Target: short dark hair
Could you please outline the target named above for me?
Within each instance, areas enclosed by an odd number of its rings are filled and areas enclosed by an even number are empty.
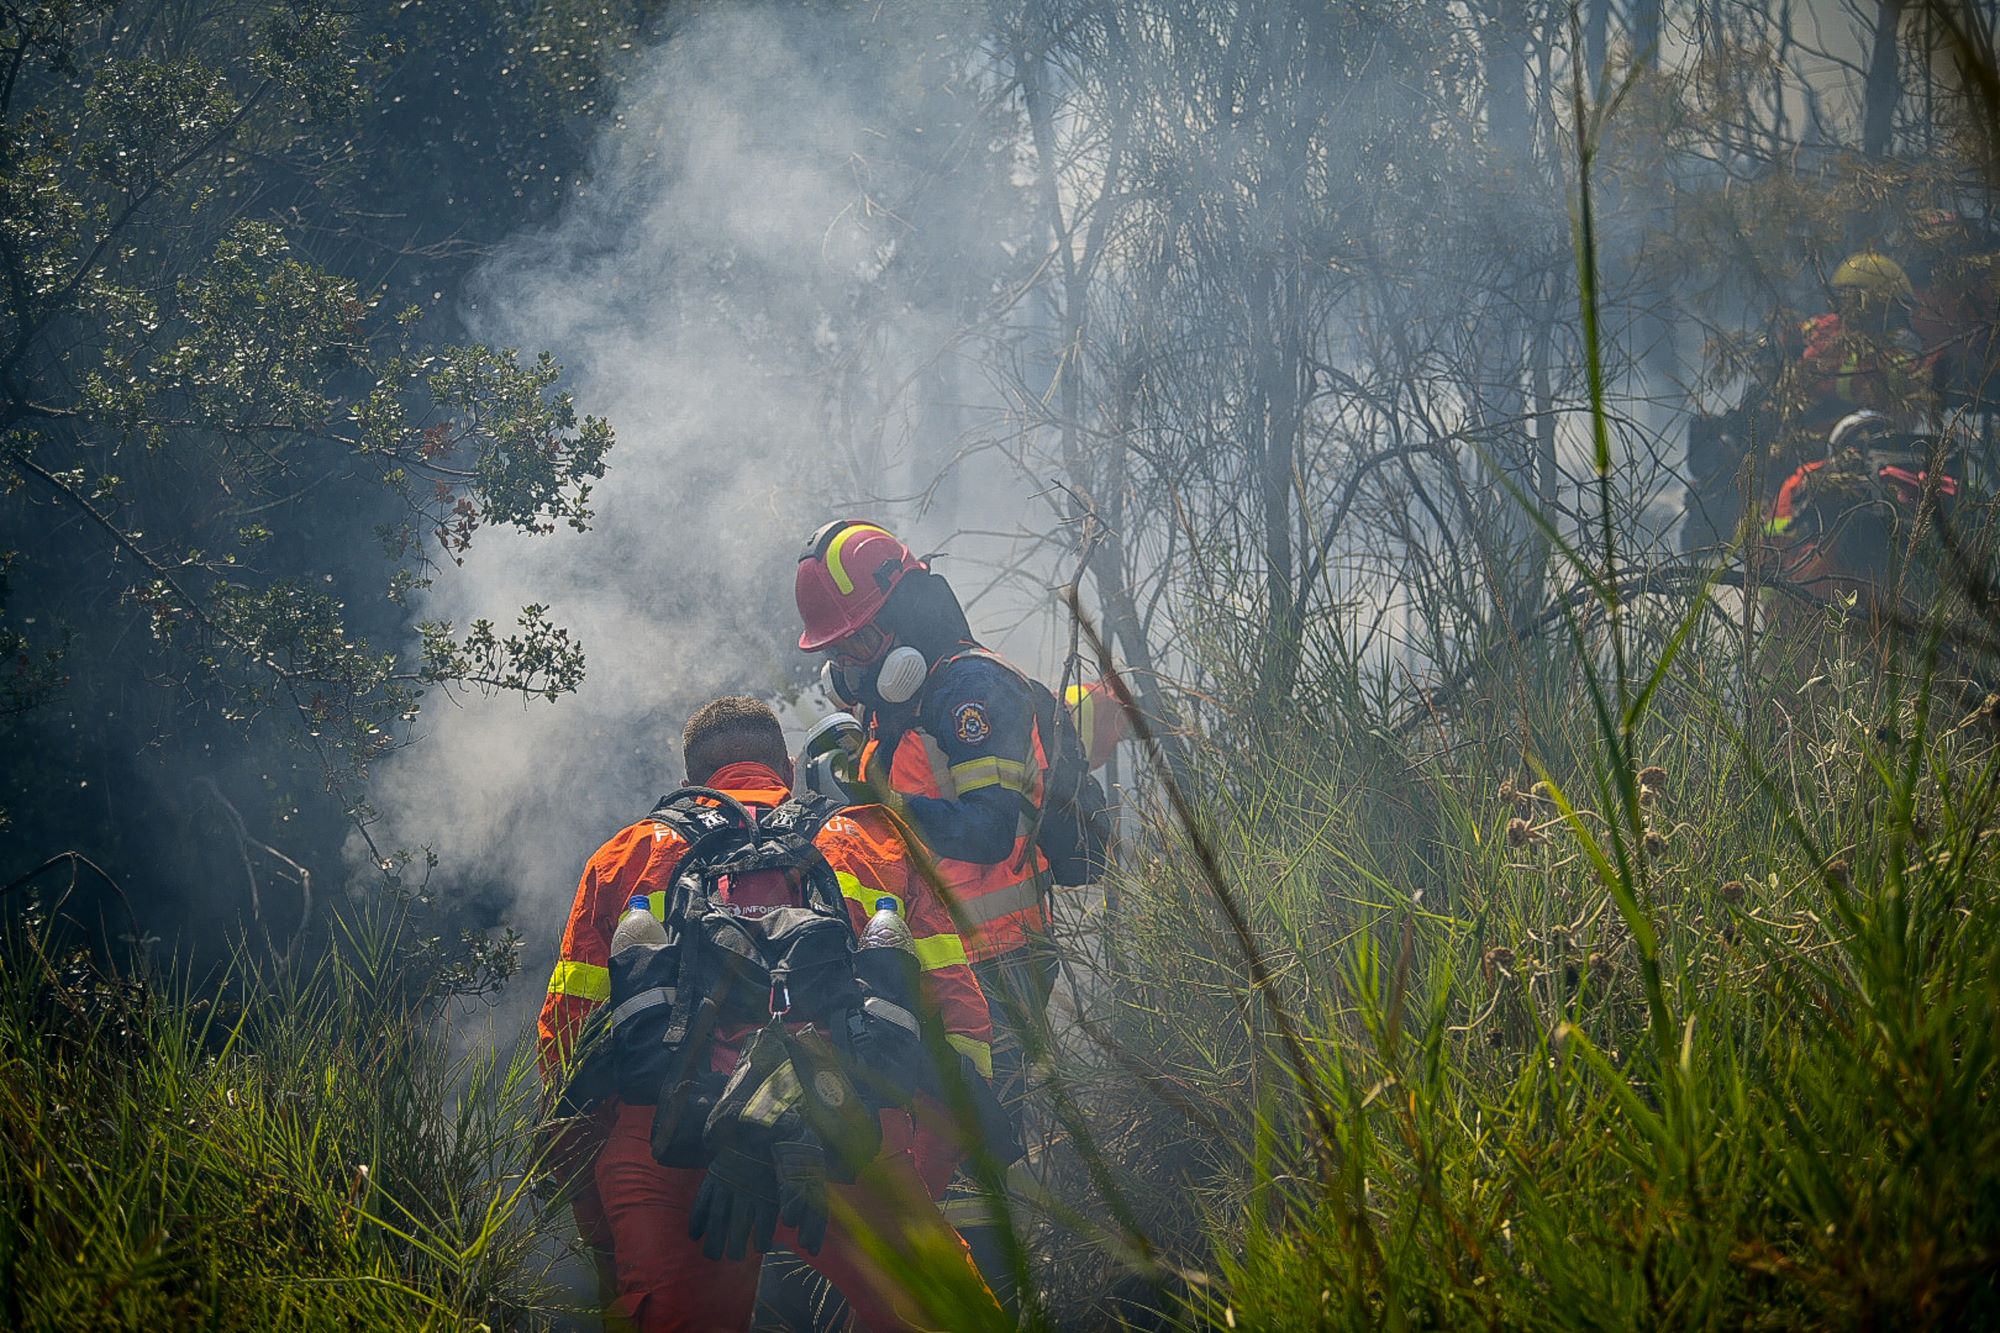
[[[768,703],[750,696],[725,696],[713,700],[696,710],[686,724],[683,736],[683,758],[689,783],[704,784],[720,769],[735,762],[758,762],[783,775],[791,765],[782,727]]]

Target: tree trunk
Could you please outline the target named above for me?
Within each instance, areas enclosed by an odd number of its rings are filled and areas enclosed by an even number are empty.
[[[1906,0],[1881,0],[1866,77],[1863,135],[1863,150],[1870,157],[1881,157],[1887,154],[1892,144],[1896,110],[1900,95],[1899,60],[1899,31]]]

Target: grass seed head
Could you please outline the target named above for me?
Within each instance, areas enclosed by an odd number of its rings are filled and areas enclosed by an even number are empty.
[[[1506,838],[1509,846],[1517,849],[1548,842],[1548,835],[1526,818],[1515,817],[1509,819],[1506,830]]]
[[[1719,891],[1720,895],[1724,902],[1733,907],[1738,907],[1744,902],[1747,892],[1745,883],[1738,879],[1733,879],[1721,884]]]
[[[1654,857],[1662,855],[1666,850],[1668,843],[1667,836],[1655,828],[1648,827],[1645,831],[1643,838],[1644,847],[1647,854]]]

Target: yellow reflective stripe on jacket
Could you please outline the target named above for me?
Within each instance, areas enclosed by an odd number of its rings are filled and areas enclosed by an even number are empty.
[[[948,773],[959,796],[988,787],[997,786],[1033,799],[1032,773],[1028,764],[995,756],[986,756],[949,766]]]
[[[610,975],[607,967],[568,960],[558,962],[553,972],[549,987],[549,993],[599,1002],[608,1001],[610,994]]]
[[[921,970],[928,971],[956,965],[965,965],[969,961],[961,938],[956,933],[914,937],[913,942]]]
[[[961,908],[965,921],[978,926],[984,926],[1006,917],[1040,907],[1043,899],[1043,888],[1038,879],[1032,877],[997,889],[962,899]]]
[[[836,875],[843,897],[860,905],[868,915],[872,915],[880,898],[887,897],[894,901],[897,913],[907,919],[905,904],[899,895],[865,885],[855,876],[847,872],[837,870]]]
[[[913,943],[921,970],[928,971],[950,966],[965,964],[969,961],[962,941],[956,933],[914,936]],[[860,905],[872,916],[877,901],[884,896],[895,902],[897,912],[908,922],[904,901],[898,895],[866,886],[856,877],[844,871],[835,871],[844,897]]]
[[[965,1055],[982,1077],[990,1080],[993,1074],[991,1044],[960,1033],[948,1033],[946,1038],[949,1045]]]

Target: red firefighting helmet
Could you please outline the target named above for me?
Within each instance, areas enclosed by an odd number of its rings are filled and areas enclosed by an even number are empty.
[[[895,586],[910,571],[928,568],[900,541],[880,526],[852,520],[840,520],[824,525],[811,536],[796,568],[795,597],[804,628],[798,646],[805,652],[820,652],[868,625],[883,607]]]

